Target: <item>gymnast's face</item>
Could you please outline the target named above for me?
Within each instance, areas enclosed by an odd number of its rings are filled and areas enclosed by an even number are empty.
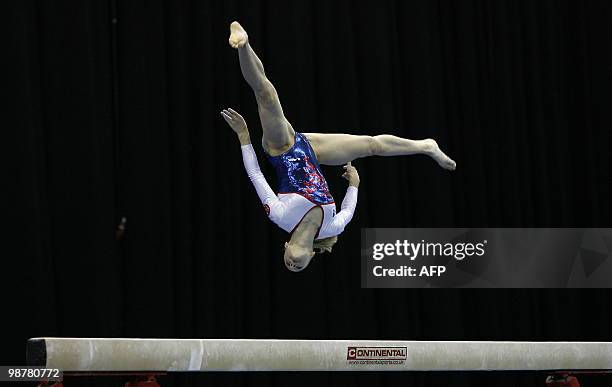
[[[314,207],[305,214],[302,220],[296,227],[292,234],[289,242],[285,243],[284,261],[287,268],[294,272],[298,272],[304,269],[309,263],[312,258],[315,254],[313,250],[313,241],[320,227],[323,217],[323,213],[321,207]]]
[[[297,272],[302,271],[309,263],[312,258],[315,254],[311,247],[305,246],[301,246],[298,244],[289,242],[285,242],[285,246],[284,261],[285,265],[290,271]]]

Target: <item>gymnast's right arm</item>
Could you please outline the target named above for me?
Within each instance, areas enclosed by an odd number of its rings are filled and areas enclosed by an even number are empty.
[[[341,205],[341,211],[335,215],[327,226],[326,231],[330,235],[337,235],[343,232],[347,224],[351,221],[357,204],[358,188],[360,181],[359,175],[355,167],[349,162],[344,167],[345,171],[342,176],[344,178],[350,182],[345,196]]]
[[[248,176],[254,186],[267,214],[271,220],[276,221],[282,218],[283,205],[269,185],[260,169],[255,152],[251,143],[247,126],[242,116],[232,109],[222,110],[221,114],[225,120],[238,136],[241,146],[243,162]]]

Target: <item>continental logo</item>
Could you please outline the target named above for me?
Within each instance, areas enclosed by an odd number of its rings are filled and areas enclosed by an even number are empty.
[[[351,364],[379,364],[383,365],[392,364],[404,364],[407,358],[407,347],[347,347],[347,361]]]

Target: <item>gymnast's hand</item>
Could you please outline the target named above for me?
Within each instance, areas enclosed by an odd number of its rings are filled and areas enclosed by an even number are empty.
[[[221,111],[220,113],[224,119],[236,134],[238,135],[241,145],[245,145],[250,144],[249,131],[246,123],[243,117],[237,112],[230,108]]]
[[[355,167],[351,165],[351,162],[349,162],[343,167],[345,171],[342,176],[344,178],[349,181],[349,185],[357,188],[359,186],[360,180],[359,175]]]

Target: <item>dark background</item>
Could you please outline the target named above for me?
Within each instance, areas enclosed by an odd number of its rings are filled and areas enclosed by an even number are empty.
[[[612,142],[612,4],[608,1],[371,1],[363,4],[349,1],[76,1],[3,1],[3,88],[10,101],[2,110],[3,164],[9,178],[3,184],[6,232],[2,257],[3,297],[1,364],[24,364],[25,339],[36,336],[227,338],[341,338],[451,340],[612,340],[612,303],[609,290],[376,290],[360,289],[360,227],[513,227],[610,226],[612,188],[609,149]],[[288,237],[267,219],[243,169],[237,139],[217,114],[223,107],[233,107],[245,115],[268,180],[275,181],[259,144],[260,129],[254,97],[240,74],[237,55],[227,44],[229,22],[240,19],[279,93],[287,116],[297,130],[365,134],[389,133],[411,138],[433,137],[459,163],[456,172],[450,174],[425,157],[375,158],[354,162],[362,176],[358,210],[331,255],[320,256],[301,274],[290,273],[282,264],[282,243]],[[539,384],[544,374],[315,374],[186,375],[166,379],[166,385],[201,383],[236,385],[443,385]],[[339,168],[324,168],[334,196],[341,200],[346,186]],[[114,232],[121,216],[129,218],[125,238],[118,243]],[[602,385],[602,378],[590,377],[584,384]]]

